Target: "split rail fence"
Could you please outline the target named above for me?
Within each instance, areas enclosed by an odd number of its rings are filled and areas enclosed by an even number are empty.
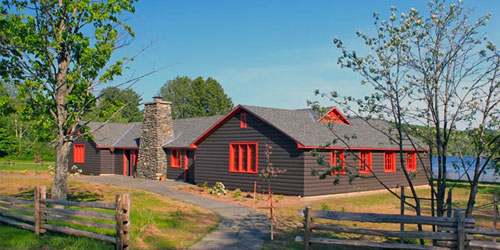
[[[304,242],[306,250],[310,249],[312,244],[327,244],[351,246],[364,247],[372,247],[390,249],[434,249],[438,250],[447,249],[463,249],[473,237],[467,231],[474,228],[475,223],[473,219],[465,218],[465,212],[459,209],[455,210],[455,217],[450,218],[445,217],[418,216],[363,213],[353,213],[329,211],[312,210],[312,206],[306,206],[305,210],[299,210],[299,214],[305,218],[305,223],[298,223],[298,227],[304,228],[305,236],[296,236],[296,242]],[[361,228],[357,228],[328,224],[322,224],[315,222],[315,219],[323,219],[341,221],[350,221],[374,223],[390,223],[397,224],[402,223],[409,224],[437,226],[439,232],[427,231],[395,231],[379,229]],[[318,231],[327,231],[337,233],[343,233],[387,237],[391,237],[408,240],[409,239],[426,239],[438,241],[441,246],[433,246],[394,242],[382,242],[365,240],[337,239],[313,236],[313,230]]]
[[[130,249],[130,199],[128,194],[117,194],[115,203],[87,202],[77,202],[64,200],[46,199],[46,186],[36,186],[34,190],[34,201],[4,197],[0,197],[0,222],[28,230],[34,231],[37,235],[45,233],[47,230],[72,235],[86,237],[112,243],[120,250],[125,249]],[[116,230],[116,237],[96,233],[61,225],[78,225],[91,228]],[[115,213],[109,213],[110,209]]]
[[[497,243],[497,238],[495,237],[500,237],[500,231],[497,230],[497,224],[499,215],[498,204],[498,189],[496,186],[494,189],[493,201],[490,203],[475,207],[474,210],[476,212],[473,217],[477,215],[478,212],[487,213],[491,213],[494,215],[491,217],[493,224],[493,229],[479,228],[478,227],[467,229],[466,230],[467,233],[473,235],[489,236],[492,237],[492,241],[474,239],[467,242],[469,248],[488,249],[500,249],[500,243]],[[453,196],[452,189],[449,189],[448,194],[446,201],[446,207],[445,209],[447,217],[452,217],[452,211],[454,211],[453,205]],[[405,188],[403,185],[400,192],[401,202],[401,215],[405,215],[405,203],[406,199],[414,199],[414,197],[405,195]],[[427,198],[419,197],[420,202],[425,201],[431,201],[431,203],[435,203],[435,197]],[[405,231],[404,223],[401,222],[400,231]],[[433,216],[434,214],[433,204],[431,208]],[[436,227],[433,227],[433,231],[438,231]],[[439,242],[434,242],[438,245],[439,245]]]

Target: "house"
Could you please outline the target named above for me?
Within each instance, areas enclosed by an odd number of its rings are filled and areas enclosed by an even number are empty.
[[[394,132],[390,124],[381,120],[371,120],[368,124],[364,119],[346,117],[337,108],[332,108],[325,114],[318,114],[310,109],[300,109],[292,110],[239,105],[226,115],[209,117],[171,120],[170,103],[157,98],[145,104],[144,123],[115,124],[91,123],[87,125],[92,132],[92,139],[87,141],[81,138],[75,141],[70,157],[70,166],[75,165],[82,169],[84,174],[103,174],[136,175],[142,178],[154,179],[163,174],[169,179],[182,180],[196,184],[222,182],[229,188],[251,191],[256,180],[260,192],[266,185],[259,176],[259,171],[266,168],[265,150],[267,145],[272,147],[271,161],[274,167],[287,170],[272,181],[273,192],[281,194],[309,196],[382,189],[379,180],[391,188],[407,184],[402,168],[398,145],[391,142],[386,134]],[[414,179],[415,185],[427,185],[424,168],[430,167],[425,145],[413,138],[413,142],[421,153],[417,155],[409,140],[404,146],[403,163]],[[337,165],[339,173],[339,184],[333,185],[334,176],[323,180],[311,175],[311,169],[327,170],[327,167],[320,166],[311,151],[318,151],[330,166]],[[358,173],[363,178],[357,178],[350,185],[348,172]]]

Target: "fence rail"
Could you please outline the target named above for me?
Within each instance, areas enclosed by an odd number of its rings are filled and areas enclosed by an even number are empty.
[[[114,243],[117,249],[130,249],[130,199],[128,194],[117,194],[115,203],[87,202],[77,202],[64,200],[46,199],[46,186],[36,186],[34,190],[34,201],[30,201],[5,197],[0,197],[0,222],[21,228],[33,231],[37,234],[44,234],[47,230],[72,235],[86,237],[112,243]],[[100,229],[116,230],[115,237],[60,225],[61,222],[72,225],[76,225]],[[84,210],[79,208],[94,209],[101,209],[98,211]],[[83,219],[93,219],[101,220],[100,222],[85,220]],[[112,215],[109,211],[113,211]]]
[[[304,210],[299,210],[298,213],[305,218],[303,223],[298,223],[297,226],[304,229],[304,236],[297,236],[295,241],[304,242],[306,250],[310,248],[312,243],[319,244],[328,244],[385,248],[400,249],[463,249],[466,244],[472,240],[472,235],[469,233],[474,229],[475,223],[473,219],[465,218],[465,212],[461,210],[457,209],[453,218],[441,217],[398,215],[366,213],[348,213],[344,212],[312,210],[312,206],[306,206]],[[350,221],[376,223],[411,224],[421,224],[438,226],[447,230],[438,232],[430,231],[395,231],[375,229],[346,227],[345,226],[315,223],[313,219],[325,219],[339,221]],[[328,231],[338,233],[348,233],[362,235],[389,237],[395,237],[401,239],[424,239],[435,240],[444,244],[440,246],[433,246],[404,243],[392,243],[363,240],[356,240],[336,239],[313,237],[313,230],[317,230]]]

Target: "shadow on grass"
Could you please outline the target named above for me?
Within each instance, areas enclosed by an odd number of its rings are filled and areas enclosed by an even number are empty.
[[[103,194],[95,192],[91,192],[88,191],[84,192],[69,192],[67,196],[67,200],[72,201],[83,202],[87,202],[102,201],[103,199]],[[28,200],[34,200],[34,189],[29,189],[27,190],[13,195],[14,198]],[[47,192],[47,197],[51,197],[50,196],[51,189],[47,189],[46,194]]]

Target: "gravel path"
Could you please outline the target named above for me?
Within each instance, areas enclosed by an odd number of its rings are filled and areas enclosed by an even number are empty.
[[[261,249],[265,239],[269,234],[269,220],[265,215],[249,208],[243,206],[232,204],[222,202],[183,192],[175,189],[169,188],[169,186],[188,185],[184,182],[168,181],[163,182],[120,176],[109,175],[111,176],[94,176],[78,177],[82,180],[104,184],[110,184],[119,186],[123,186],[145,190],[193,204],[206,208],[220,215],[222,219],[220,224],[216,229],[190,248],[194,250],[211,249],[232,249],[236,250],[251,249]]]

